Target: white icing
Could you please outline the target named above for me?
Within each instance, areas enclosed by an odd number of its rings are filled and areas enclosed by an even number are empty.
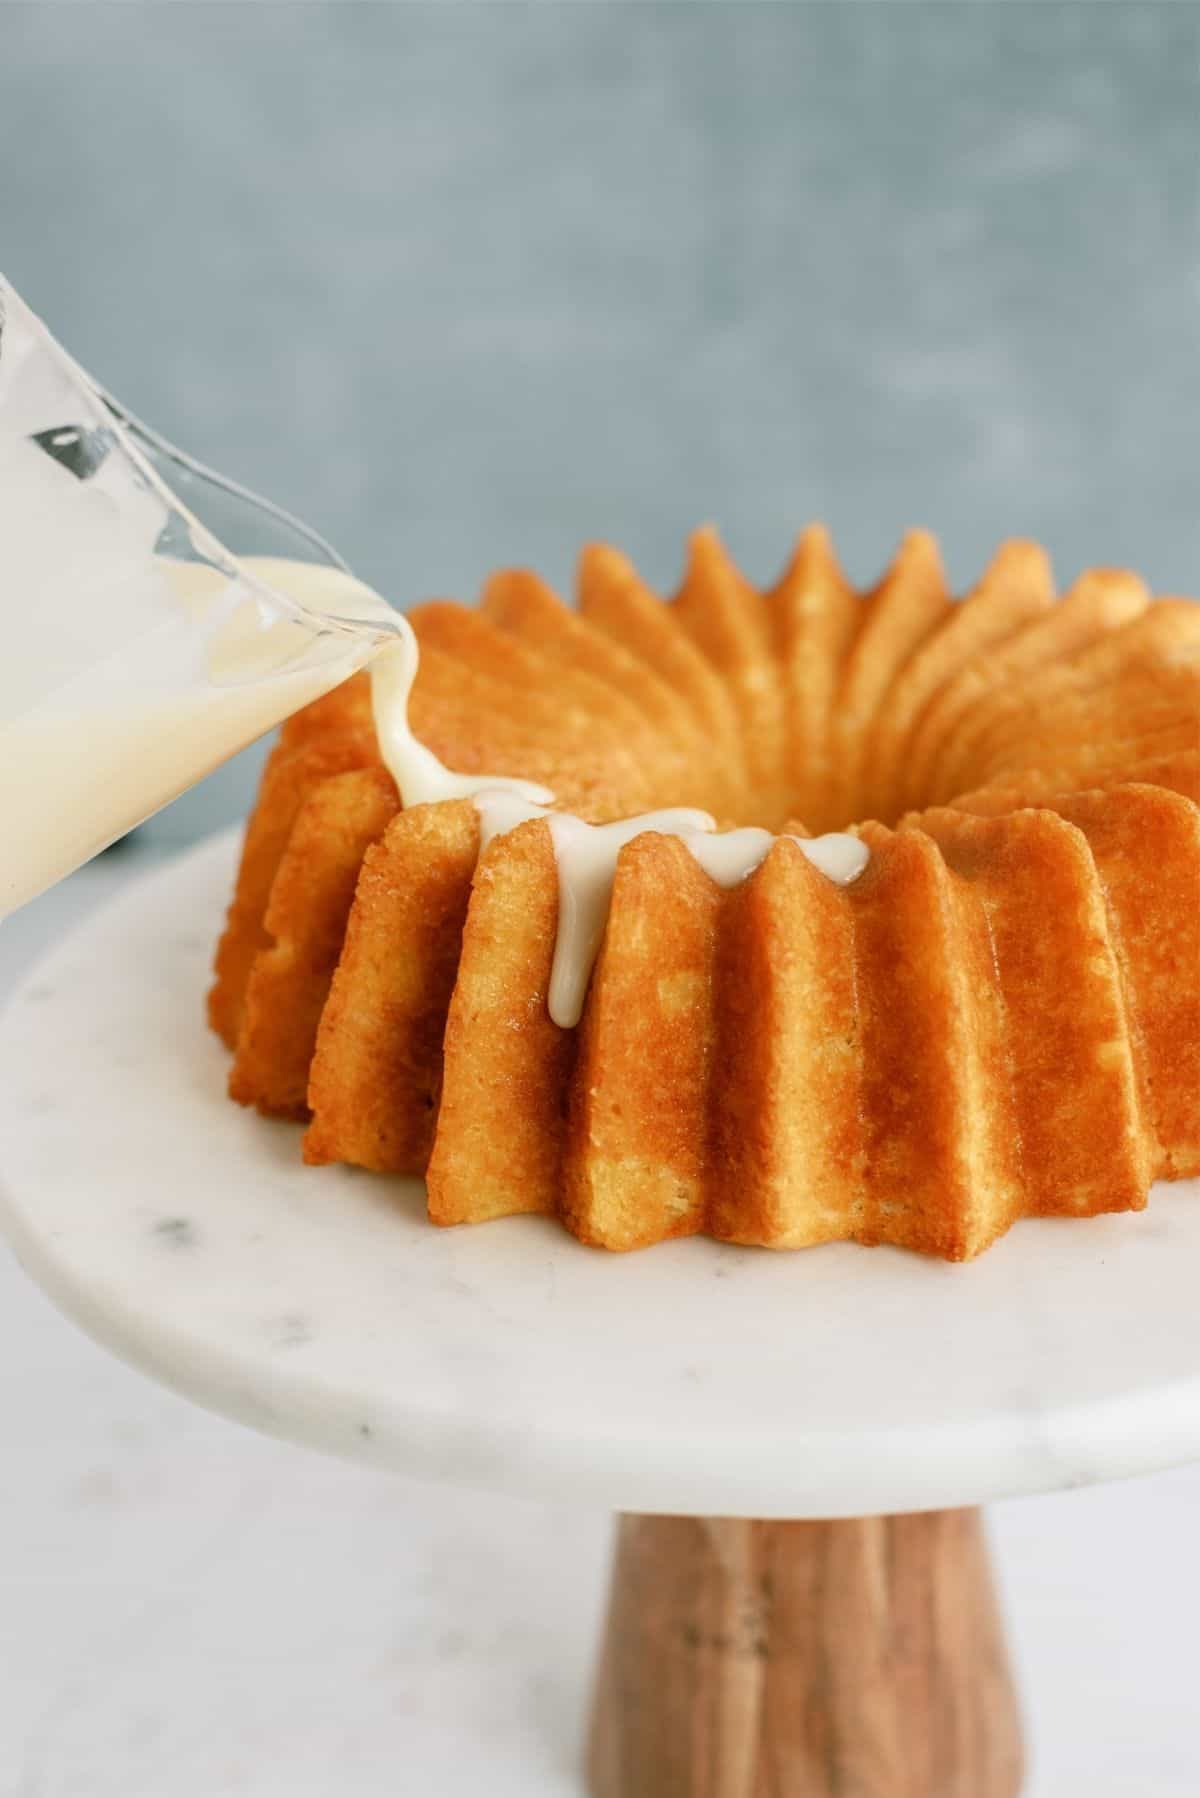
[[[274,559],[237,562],[184,513],[125,436],[88,379],[0,277],[0,821],[0,918],[36,895],[262,733],[362,668],[379,637],[394,629],[394,612],[347,573]]]
[[[715,819],[703,811],[677,807],[595,826],[572,814],[553,810],[554,794],[530,781],[491,775],[465,775],[449,769],[412,734],[407,706],[419,663],[419,646],[410,625],[403,619],[400,635],[378,652],[371,666],[373,711],[381,753],[406,807],[458,798],[471,799],[480,818],[481,852],[494,839],[537,817],[547,821],[555,853],[559,890],[559,917],[548,999],[549,1015],[563,1028],[578,1024],[591,974],[606,926],[619,851],[640,834],[651,832],[678,838],[710,877],[725,889],[739,884],[763,862],[777,839],[764,829],[746,828],[719,833]],[[815,867],[837,884],[851,884],[867,866],[870,849],[857,838],[842,832],[814,838],[790,838]]]
[[[333,604],[361,604],[367,591],[333,569],[308,578],[301,564],[251,558],[233,578],[215,566],[151,554],[139,537],[145,518],[136,511],[131,526],[93,490],[41,453],[0,442],[0,611],[5,611],[0,671],[0,810],[6,841],[0,856],[0,919],[34,897],[295,710],[339,684],[367,661],[373,637],[328,630],[302,610],[309,589]]]
[[[865,871],[870,859],[869,846],[851,833],[831,832],[814,838],[793,838],[810,863],[836,885],[850,885]]]
[[[500,787],[492,787],[474,796],[473,801],[480,820],[480,854],[485,850],[495,837],[505,835],[527,821],[549,816],[546,805],[531,801],[519,793]]]
[[[555,796],[547,789],[531,781],[488,775],[468,776],[447,769],[431,750],[413,736],[408,717],[408,704],[419,662],[419,647],[410,623],[397,614],[401,628],[395,639],[378,652],[371,665],[373,716],[382,759],[392,775],[405,807],[460,798],[472,798],[488,790],[542,805],[552,804]],[[521,818],[501,828],[510,830]]]
[[[637,836],[650,831],[681,837],[685,842],[700,833],[715,831],[715,820],[702,811],[679,808],[624,819],[596,826],[569,814],[553,814],[548,820],[558,868],[559,896],[558,929],[548,995],[548,1008],[555,1023],[572,1028],[580,1019],[589,979],[606,926],[619,851]]]

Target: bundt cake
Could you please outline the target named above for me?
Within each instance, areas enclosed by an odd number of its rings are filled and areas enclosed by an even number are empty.
[[[410,613],[415,648],[401,668],[356,677],[287,722],[266,766],[217,960],[210,1021],[234,1052],[230,1094],[270,1115],[305,1119],[304,1159],[426,1175],[431,1219],[449,1225],[522,1212],[555,1213],[582,1241],[622,1250],[697,1231],[739,1243],[792,1247],[844,1238],[965,1259],[1027,1214],[1082,1216],[1143,1207],[1151,1180],[1200,1173],[1200,604],[1152,597],[1134,574],[1093,569],[1057,598],[1046,555],[1032,542],[1007,542],[965,599],[949,596],[935,539],[912,531],[878,585],[860,594],[844,578],[823,528],[807,529],[779,583],[762,593],[745,580],[710,529],[694,535],[681,591],[664,603],[613,548],[584,550],[574,610],[530,572],[495,574],[476,609],[436,602]]]

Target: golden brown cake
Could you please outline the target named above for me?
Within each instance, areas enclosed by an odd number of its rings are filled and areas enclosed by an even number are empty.
[[[755,590],[707,529],[694,535],[680,593],[664,603],[616,550],[593,545],[581,557],[577,610],[523,570],[493,576],[477,610],[440,602],[410,613],[421,654],[409,715],[414,735],[457,771],[524,777],[552,788],[558,808],[598,825],[665,806],[706,807],[724,826],[761,825],[781,836],[739,885],[720,887],[678,837],[644,831],[619,851],[608,920],[578,1028],[555,1024],[546,1003],[560,910],[555,838],[540,817],[494,838],[480,856],[480,816],[471,798],[402,807],[376,744],[368,677],[360,676],[288,721],[267,764],[218,958],[210,1021],[235,1053],[230,1093],[268,1114],[305,1119],[304,1159],[426,1175],[431,1218],[446,1225],[523,1212],[554,1212],[582,1241],[622,1250],[693,1232],[780,1248],[846,1238],[964,1259],[1026,1214],[1082,1216],[1143,1207],[1151,1180],[1200,1173],[1200,604],[1152,597],[1133,574],[1093,569],[1058,598],[1045,554],[1033,543],[1008,542],[965,599],[948,594],[934,538],[912,531],[875,588],[852,590],[821,527],[809,527],[776,586]],[[848,829],[870,850],[866,871],[842,887],[818,871],[793,838]]]

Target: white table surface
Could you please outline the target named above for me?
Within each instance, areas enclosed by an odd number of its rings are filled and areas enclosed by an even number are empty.
[[[582,1704],[602,1599],[609,1519],[600,1514],[429,1486],[340,1465],[259,1437],[202,1413],[130,1372],[67,1325],[5,1255],[0,1275],[0,1793],[10,1798],[374,1798],[399,1791],[561,1798],[580,1792],[575,1771]],[[1035,1761],[1028,1798],[1193,1798],[1200,1785],[1200,1745],[1190,1716],[1200,1564],[1195,1548],[1200,1470],[995,1506],[992,1520]],[[100,863],[0,928],[0,989],[13,984],[39,948],[124,881],[142,859],[136,847]]]

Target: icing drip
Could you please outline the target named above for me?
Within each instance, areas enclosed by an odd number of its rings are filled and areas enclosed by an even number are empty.
[[[725,889],[739,884],[763,862],[777,839],[764,829],[744,828],[719,833],[715,819],[703,811],[676,807],[595,826],[572,814],[554,811],[554,794],[535,783],[511,777],[460,774],[446,768],[429,748],[413,737],[408,718],[408,701],[419,663],[419,646],[411,628],[401,617],[401,634],[380,650],[371,666],[373,714],[382,757],[395,781],[405,807],[463,797],[471,799],[480,818],[481,853],[493,839],[534,818],[546,819],[553,843],[559,882],[559,919],[547,1005],[554,1023],[570,1029],[579,1022],[590,976],[607,921],[619,850],[639,835],[650,831],[678,838],[710,877]],[[810,862],[836,884],[849,884],[863,872],[869,860],[869,847],[850,834],[831,833],[814,839],[791,837]]]
[[[705,813],[680,807],[594,826],[572,815],[554,814],[548,820],[558,868],[559,892],[558,928],[547,1005],[554,1022],[570,1027],[579,1022],[591,972],[607,922],[619,850],[646,830],[687,838],[715,828],[715,821]]]
[[[408,720],[408,702],[419,664],[419,648],[413,628],[402,615],[396,614],[401,629],[395,639],[379,650],[371,664],[373,718],[381,756],[395,782],[404,807],[459,798],[472,798],[484,791],[493,791],[543,805],[553,804],[554,794],[538,784],[520,779],[462,775],[446,768],[432,751],[414,737]],[[518,819],[502,829],[514,828]]]

